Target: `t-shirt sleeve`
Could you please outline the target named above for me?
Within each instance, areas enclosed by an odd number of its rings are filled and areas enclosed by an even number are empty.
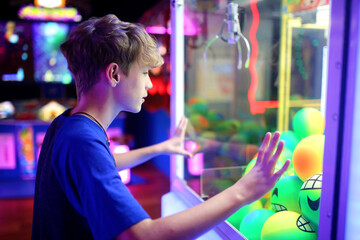
[[[76,210],[87,219],[90,227],[95,239],[112,239],[126,229],[149,216],[141,206],[134,198],[126,187],[122,182],[118,173],[112,156],[107,146],[102,142],[95,138],[83,136],[79,136],[72,139],[57,139],[54,148],[52,162],[53,168],[61,186],[67,197]]]

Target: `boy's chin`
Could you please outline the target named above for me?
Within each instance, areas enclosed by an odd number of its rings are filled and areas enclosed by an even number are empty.
[[[141,111],[142,107],[140,105],[139,107],[130,109],[128,109],[128,112],[133,113],[139,113]]]

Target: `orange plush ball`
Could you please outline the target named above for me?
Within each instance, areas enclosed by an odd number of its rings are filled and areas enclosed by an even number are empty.
[[[296,174],[302,181],[306,181],[310,177],[314,175],[322,172],[323,162],[323,156],[325,136],[323,135],[311,135],[301,140],[297,145],[294,150],[292,159],[294,170]]]

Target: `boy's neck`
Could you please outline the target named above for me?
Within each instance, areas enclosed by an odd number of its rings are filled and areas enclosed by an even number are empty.
[[[82,94],[75,108],[71,110],[71,115],[77,112],[84,112],[89,114],[93,117],[102,125],[104,129],[107,129],[111,123],[119,113],[114,110],[113,101],[112,103],[110,99],[109,94],[105,89],[93,88],[84,94]]]

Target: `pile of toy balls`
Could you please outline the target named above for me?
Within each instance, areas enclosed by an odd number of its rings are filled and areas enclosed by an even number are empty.
[[[303,108],[294,115],[292,122],[293,131],[290,130],[282,133],[279,138],[285,142],[284,150],[274,170],[280,169],[286,160],[290,159],[291,163],[287,171],[280,179],[272,190],[260,199],[240,209],[228,219],[228,222],[240,231],[248,240],[283,240],[287,239],[298,240],[308,240],[317,239],[317,231],[319,223],[319,214],[322,179],[322,174],[323,156],[325,136],[324,135],[325,121],[324,117],[319,110],[312,108]],[[246,169],[245,174],[252,168],[256,161],[256,157],[248,165]]]

